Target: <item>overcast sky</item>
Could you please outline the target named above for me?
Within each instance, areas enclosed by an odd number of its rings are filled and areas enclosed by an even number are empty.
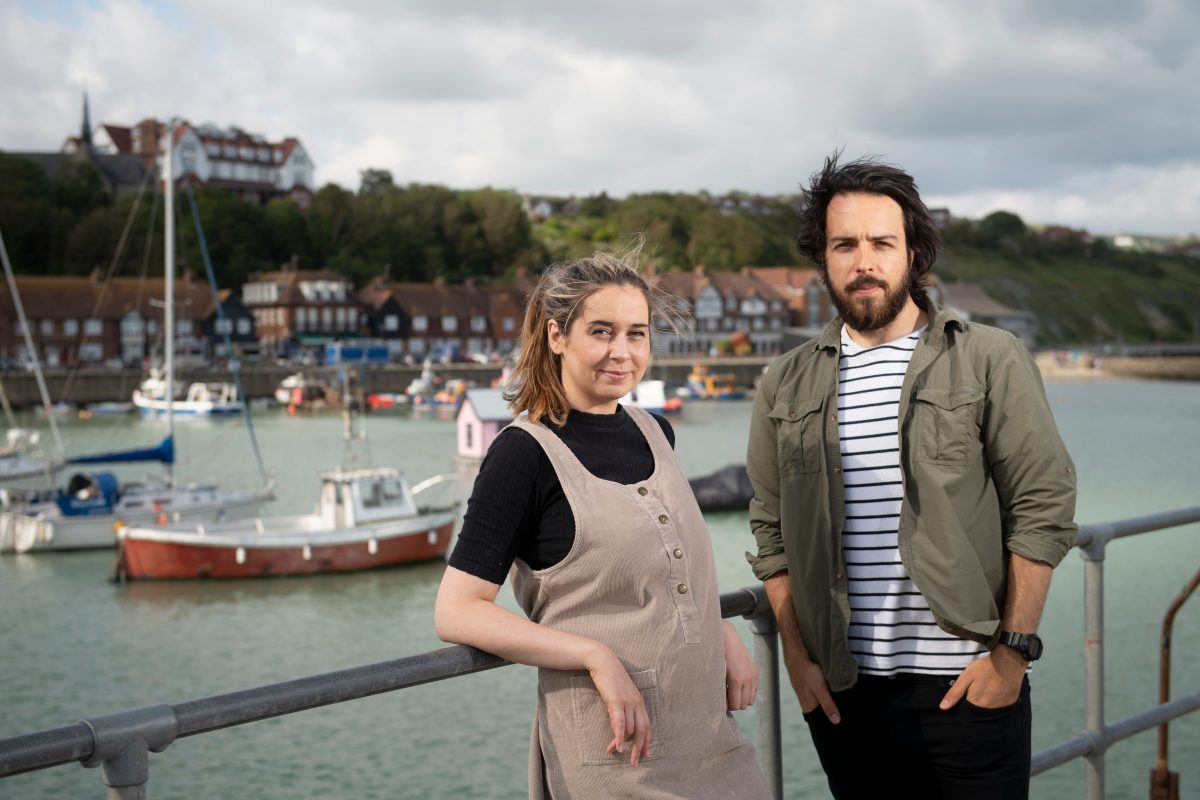
[[[1194,0],[857,0],[845,3],[802,0],[611,0],[603,3],[560,0],[273,0],[75,1],[0,0],[0,150],[54,150],[79,127],[82,90],[90,92],[93,123],[130,124],[150,115],[237,126],[275,140],[295,134],[316,163],[318,180],[357,189],[360,169],[389,168],[398,183],[429,182],[467,188],[488,185],[536,193],[627,193],[651,190],[792,193],[834,148],[879,155],[913,172],[927,201],[972,218],[1003,207],[1034,223],[1063,223],[1099,232],[1200,233],[1200,7]]]

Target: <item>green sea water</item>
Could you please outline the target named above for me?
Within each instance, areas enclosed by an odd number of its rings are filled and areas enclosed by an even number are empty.
[[[177,702],[418,653],[442,646],[432,631],[432,603],[443,566],[438,563],[353,575],[255,581],[112,584],[110,552],[0,556],[0,738],[63,725],[85,717],[152,703]],[[522,798],[536,674],[530,668],[507,668],[184,739],[152,757],[148,796],[155,798]],[[1200,504],[1200,384],[1099,381],[1049,383],[1049,400],[1080,473],[1079,522],[1100,522]],[[1106,571],[1106,713],[1110,722],[1156,703],[1159,628],[1163,611],[1200,565],[1200,525],[1118,541],[1110,547]],[[1034,750],[1041,750],[1078,733],[1083,726],[1083,562],[1073,552],[1056,571],[1041,630],[1048,652],[1034,669]],[[267,513],[297,513],[315,504],[319,471],[339,462],[341,422],[337,417],[294,418],[271,412],[254,417],[278,497]],[[370,416],[364,420],[374,463],[403,467],[413,481],[438,473],[467,469],[454,458],[455,428],[448,416]],[[744,460],[749,402],[691,403],[676,423],[679,459],[690,476]],[[251,453],[239,422],[193,422],[179,427],[180,478],[247,486],[256,481]],[[794,697],[784,689],[783,714],[786,797],[825,797],[824,781]],[[0,780],[0,798],[85,798],[105,795],[99,772],[70,765]],[[742,553],[753,545],[744,512],[708,515],[722,592],[754,582]],[[1116,745],[1108,756],[1108,796],[1115,798],[1145,796],[1156,743],[1153,731]],[[131,419],[68,422],[65,432],[72,452],[155,442],[162,430],[154,423]],[[1200,692],[1200,604],[1199,598],[1181,612],[1175,627],[1174,693]],[[1200,790],[1200,718],[1200,713],[1172,725],[1172,766],[1181,772],[1184,797]],[[1078,761],[1033,779],[1034,798],[1083,797],[1083,765]],[[754,710],[739,715],[753,737]],[[143,466],[126,471],[131,479],[147,472]],[[514,607],[506,588],[501,602]]]

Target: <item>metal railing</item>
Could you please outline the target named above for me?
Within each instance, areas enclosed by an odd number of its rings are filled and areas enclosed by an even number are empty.
[[[144,799],[150,752],[161,752],[176,739],[500,667],[510,662],[466,646],[453,646],[405,658],[333,672],[172,705],[158,704],[93,718],[70,725],[0,740],[0,778],[77,762],[87,767],[100,767],[110,800]],[[1126,521],[1082,527],[1076,542],[1085,561],[1085,639],[1087,676],[1084,733],[1034,756],[1031,771],[1035,775],[1079,757],[1087,758],[1087,795],[1090,800],[1103,799],[1105,751],[1117,741],[1200,709],[1200,692],[1170,701],[1107,726],[1103,718],[1103,563],[1107,543],[1120,537],[1200,522],[1200,506]],[[761,688],[757,705],[758,753],[774,797],[783,797],[778,642],[776,625],[761,585],[721,595],[722,617],[742,616],[750,621]]]
[[[1031,772],[1035,775],[1079,757],[1086,758],[1085,777],[1088,800],[1103,800],[1105,784],[1105,753],[1114,743],[1200,709],[1200,692],[1164,703],[1106,726],[1104,716],[1104,611],[1103,594],[1104,562],[1108,543],[1118,538],[1200,522],[1200,506],[1122,521],[1082,526],[1075,543],[1085,563],[1084,588],[1085,633],[1085,728],[1081,734],[1033,756]]]

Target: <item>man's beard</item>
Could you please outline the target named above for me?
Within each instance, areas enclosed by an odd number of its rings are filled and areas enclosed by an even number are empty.
[[[889,287],[883,280],[869,276],[861,276],[847,286],[845,290],[840,290],[829,284],[831,300],[844,323],[854,331],[869,332],[883,329],[895,319],[907,303],[914,278],[911,265],[902,280],[894,287]],[[858,298],[851,296],[854,291],[871,286],[880,287],[883,291],[882,298],[874,295]]]

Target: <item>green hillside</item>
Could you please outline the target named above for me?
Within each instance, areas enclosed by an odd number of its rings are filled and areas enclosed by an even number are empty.
[[[335,269],[359,285],[384,272],[396,280],[429,281],[436,277],[504,285],[519,270],[537,270],[550,262],[570,260],[644,234],[646,260],[661,270],[728,270],[748,266],[803,265],[793,240],[797,225],[794,197],[729,192],[722,195],[655,192],[626,197],[536,198],[489,188],[462,190],[433,185],[396,185],[386,170],[368,169],[357,194],[331,183],[314,193],[310,210],[279,198],[262,207],[208,186],[197,190],[197,202],[220,286],[238,287],[254,272],[273,269],[295,258],[302,267]],[[978,221],[956,220],[943,232],[946,250],[935,271],[943,280],[979,282],[997,301],[1038,314],[1042,343],[1185,341],[1200,339],[1200,259],[1116,252],[1103,241],[1063,227],[1033,232],[1016,215],[1000,210]],[[111,196],[90,163],[73,161],[51,179],[32,161],[0,152],[0,226],[16,271],[27,274],[84,275],[99,267],[130,276],[162,260],[161,200],[153,195],[138,205],[133,195]],[[177,205],[179,269],[202,270],[199,248],[183,197]]]

